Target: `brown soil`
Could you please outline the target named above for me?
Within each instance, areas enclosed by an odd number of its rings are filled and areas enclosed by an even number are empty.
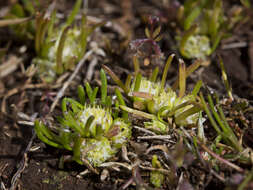
[[[29,41],[25,42],[27,49],[25,53],[20,53],[20,48],[24,43],[13,38],[9,29],[1,27],[0,36],[10,34],[9,36],[0,40],[1,48],[6,46],[10,41],[9,48],[1,62],[5,62],[13,55],[22,59],[22,64],[18,65],[17,69],[0,80],[0,103],[1,107],[0,118],[0,189],[10,188],[32,190],[50,190],[60,189],[64,190],[99,189],[120,189],[132,176],[132,172],[123,168],[118,172],[110,168],[109,176],[102,182],[100,176],[90,173],[81,176],[80,173],[88,169],[73,162],[63,164],[64,168],[59,170],[59,161],[62,155],[70,155],[70,153],[47,146],[35,137],[32,126],[21,124],[19,114],[24,113],[31,117],[35,112],[41,117],[52,102],[49,94],[52,92],[56,93],[60,88],[45,87],[39,88],[22,88],[26,85],[39,83],[36,79],[29,80],[24,71],[30,64],[31,60],[34,55],[33,44]],[[128,73],[132,71],[131,54],[127,45],[130,41],[125,40],[128,35],[133,39],[143,38],[145,25],[140,16],[147,14],[153,14],[162,17],[162,33],[166,34],[160,45],[166,57],[173,52],[180,58],[180,54],[174,49],[175,45],[171,23],[174,18],[173,8],[164,6],[161,1],[152,0],[146,1],[138,0],[132,1],[100,0],[95,2],[91,0],[88,14],[103,20],[113,20],[113,26],[104,26],[92,39],[98,43],[99,47],[106,49],[103,38],[107,38],[111,43],[111,49],[106,51],[108,55],[105,59],[101,59],[95,69],[91,84],[97,84],[98,78],[98,72],[102,64],[106,64],[122,78],[126,77]],[[188,81],[188,88],[191,89],[198,79],[202,79],[205,84],[223,96],[227,96],[221,77],[217,55],[221,56],[225,65],[229,79],[232,84],[234,96],[247,99],[252,105],[253,97],[253,27],[252,22],[248,21],[237,26],[229,39],[224,40],[211,58],[212,62],[208,67],[203,67],[191,76]],[[208,172],[197,158],[188,167],[179,169],[178,176],[182,171],[186,177],[197,189],[224,189],[226,184]],[[65,96],[76,96],[75,90],[77,85],[83,83],[89,63],[88,61],[66,92]],[[62,14],[67,14],[72,7],[74,1],[61,0],[57,3]],[[141,141],[136,139],[139,132],[135,128],[131,141],[140,144],[144,153],[145,147],[140,143],[146,143],[154,145],[161,144],[161,141]],[[232,169],[221,166],[221,173],[226,180],[238,173]],[[172,68],[169,72],[168,81],[171,85],[175,78],[178,64],[173,63]],[[245,42],[246,46],[227,49],[222,47],[235,42]],[[140,169],[143,181],[148,184],[148,171]],[[231,1],[225,5],[227,11],[234,6],[236,1]],[[173,189],[177,186],[166,183],[162,189]],[[253,115],[248,114],[249,126],[253,127]],[[127,149],[133,151],[139,151],[132,143]],[[17,171],[21,171],[15,184],[12,183]],[[9,7],[6,3],[0,2],[0,8]],[[136,189],[136,185],[132,184],[126,189]],[[241,165],[244,169],[249,169],[250,165]],[[32,144],[28,151],[27,149],[30,141]],[[55,115],[61,110],[57,107]],[[113,81],[109,81],[110,85],[114,85]],[[47,100],[41,100],[42,95]],[[144,158],[150,160],[150,156]],[[180,189],[192,189],[183,187]]]

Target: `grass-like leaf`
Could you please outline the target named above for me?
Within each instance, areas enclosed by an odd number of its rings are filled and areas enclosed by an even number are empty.
[[[179,59],[179,98],[183,97],[185,93],[186,87],[186,68],[185,64],[182,59]]]
[[[81,165],[83,164],[81,160],[81,151],[80,147],[82,143],[82,142],[84,139],[79,138],[81,137],[76,137],[78,138],[75,138],[73,150],[73,157],[72,159],[77,162],[77,163]]]
[[[61,36],[59,42],[59,44],[57,48],[56,59],[56,73],[58,74],[62,74],[64,70],[64,67],[62,61],[64,46],[67,36],[67,35],[69,28],[70,27],[67,27],[62,31]]]
[[[219,56],[219,61],[221,69],[223,81],[228,95],[231,100],[235,99],[233,98],[231,85],[229,84],[227,75],[225,69],[222,58]]]
[[[151,82],[155,82],[157,78],[159,71],[159,67],[157,66],[152,73],[152,76],[151,74],[150,80]]]
[[[201,64],[201,60],[196,60],[195,62],[188,67],[186,69],[186,78],[197,69],[198,69]],[[172,89],[175,90],[178,88],[179,84],[179,77],[177,77],[177,79],[172,86]]]
[[[119,106],[120,105],[126,106],[126,104],[124,100],[123,96],[118,88],[116,88],[115,91],[115,93],[119,102]],[[122,116],[126,121],[128,118],[128,113],[127,112],[123,110]]]
[[[194,87],[193,92],[192,90],[192,94],[195,98],[199,92],[201,87],[202,87],[202,80],[199,80]]]
[[[125,93],[128,93],[128,90],[123,83],[113,71],[108,67],[104,65],[102,65],[103,68],[110,76],[119,87],[124,90]]]
[[[35,122],[35,131],[39,139],[40,139],[47,144],[54,147],[59,148],[65,148],[62,145],[55,141],[55,136],[57,139],[57,136],[52,134],[52,132],[48,130],[46,126],[39,121],[37,119]]]
[[[167,76],[168,70],[175,55],[176,54],[171,54],[173,55],[170,55],[166,62],[162,77],[161,84],[161,88],[164,89],[165,85],[166,78]]]
[[[77,91],[78,89],[78,97],[81,104],[84,105],[85,103],[85,91],[82,85],[79,85]]]
[[[216,105],[217,109],[215,107],[212,98],[210,94],[208,96],[208,101],[210,108],[210,110],[204,98],[202,93],[201,92],[200,96],[202,104],[207,115],[212,125],[218,134],[218,135],[222,136],[223,140],[230,146],[235,148],[236,150],[240,152],[242,151],[242,147],[240,143],[235,135],[233,131],[230,127],[227,122],[224,114],[222,110],[219,106],[220,105]],[[216,110],[218,110],[219,114],[218,114]],[[212,115],[214,115],[214,119],[213,117]]]
[[[137,55],[133,56],[133,62],[135,74],[137,74],[139,72],[140,68],[138,57],[136,56]]]
[[[138,73],[135,80],[134,88],[134,92],[138,92],[141,84],[142,75],[139,73]]]
[[[101,102],[104,106],[106,104],[107,90],[107,82],[106,75],[103,69],[101,69],[100,72],[100,76],[102,84],[101,87]]]
[[[77,0],[74,6],[74,8],[73,8],[71,13],[68,17],[65,26],[66,24],[66,27],[71,25],[75,18],[75,17],[78,13],[81,7],[82,1],[83,0]]]
[[[89,137],[90,127],[95,118],[94,116],[90,116],[87,121],[84,128],[83,137]]]

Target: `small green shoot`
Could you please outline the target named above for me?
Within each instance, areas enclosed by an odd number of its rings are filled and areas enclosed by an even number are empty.
[[[158,171],[151,171],[150,176],[150,181],[155,187],[160,188],[164,182],[164,178],[165,178],[164,174]],[[155,155],[153,155],[152,162],[152,167],[155,168],[159,169],[162,168],[161,163],[159,161],[157,156]]]
[[[78,96],[80,100],[80,103],[72,98],[64,98],[62,101],[62,108],[63,116],[57,118],[59,123],[52,129],[46,126],[40,121],[35,121],[35,130],[38,137],[40,139],[47,144],[56,148],[66,149],[73,152],[73,160],[80,164],[85,164],[89,168],[98,166],[107,160],[113,157],[122,146],[125,142],[126,144],[131,135],[130,123],[127,122],[128,116],[126,112],[123,112],[123,118],[119,117],[113,117],[111,103],[111,98],[107,94],[107,83],[106,76],[103,70],[101,70],[100,75],[102,83],[101,90],[101,98],[97,99],[96,97],[99,87],[92,89],[88,82],[85,85],[85,90],[82,86],[78,86]],[[122,95],[117,91],[117,95],[121,105],[125,105]],[[85,95],[86,93],[89,99],[89,103],[85,103]]]
[[[222,58],[220,57],[219,56],[219,61],[221,69],[222,77],[224,83],[228,96],[232,102],[234,99],[232,93],[232,88],[228,81],[228,79],[225,69]]]
[[[233,131],[230,127],[221,108],[218,104],[219,102],[218,98],[216,98],[216,103],[217,101],[216,108],[214,105],[213,100],[210,94],[208,94],[208,99],[209,107],[207,104],[204,98],[202,93],[201,92],[200,97],[201,101],[205,111],[212,125],[218,134],[219,135],[221,136],[228,146],[234,147],[237,151],[241,152],[242,151],[242,147],[239,141],[235,135]]]

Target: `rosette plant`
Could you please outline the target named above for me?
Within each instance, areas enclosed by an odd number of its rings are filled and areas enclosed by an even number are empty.
[[[95,167],[99,166],[107,160],[113,157],[121,147],[122,145],[126,143],[131,136],[131,132],[130,123],[124,118],[118,117],[118,114],[112,114],[111,97],[107,95],[107,82],[105,72],[101,69],[100,74],[102,83],[101,90],[101,99],[96,99],[97,93],[99,89],[98,87],[92,89],[88,82],[85,85],[85,89],[81,86],[78,87],[78,95],[80,100],[79,102],[71,98],[64,98],[62,102],[62,112],[63,116],[57,118],[58,124],[53,124],[54,127],[48,127],[41,121],[37,120],[35,123],[35,130],[38,137],[40,139],[47,144],[54,147],[68,150],[73,152],[73,160],[80,164],[89,164]],[[87,104],[84,95],[87,94],[89,101]]]
[[[88,26],[87,21],[86,15],[82,13],[82,22],[79,27],[76,23],[74,27],[70,27],[74,21],[75,17],[79,11],[81,6],[82,0],[77,0],[75,5],[73,9],[66,22],[60,26],[56,26],[56,13],[54,9],[53,4],[49,8],[46,13],[38,13],[36,17],[36,25],[35,48],[37,56],[33,61],[38,67],[38,73],[41,79],[47,82],[51,82],[55,80],[56,76],[63,73],[65,71],[73,68],[73,67],[84,55],[86,51],[87,41],[88,36],[93,32],[95,28],[102,24],[100,23],[93,26]]]
[[[223,4],[221,0],[188,0],[179,8],[178,15],[178,21],[182,28],[182,31],[178,38],[179,44],[179,50],[182,55],[183,56],[190,59],[194,58],[201,59],[205,59],[214,52],[222,38],[226,37],[231,30],[238,21],[242,19],[242,10],[237,9],[237,10],[232,12],[230,18],[227,18],[224,13]]]
[[[200,62],[196,62],[192,65],[187,68],[182,60],[179,61],[179,75],[178,79],[171,88],[166,86],[165,85],[168,70],[173,59],[174,55],[171,55],[168,59],[164,68],[161,81],[156,79],[159,71],[159,67],[155,68],[150,78],[148,79],[142,76],[139,71],[135,71],[135,76],[129,75],[125,83],[125,84],[107,67],[104,65],[103,67],[112,78],[115,82],[133,102],[133,109],[124,105],[120,106],[122,110],[129,112],[151,119],[151,122],[145,122],[145,126],[157,132],[162,133],[166,133],[168,130],[168,124],[169,118],[174,118],[175,124],[184,126],[189,125],[196,124],[200,112],[202,108],[201,104],[197,102],[197,94],[201,86],[201,82],[198,82],[191,94],[185,95],[185,91],[186,77],[196,69],[200,66]],[[176,90],[179,85],[179,93],[177,96]],[[134,65],[139,63],[134,58]],[[135,68],[139,68],[139,65],[135,65]],[[117,90],[119,92],[115,94],[119,94],[121,92]],[[119,100],[122,97],[118,96]]]

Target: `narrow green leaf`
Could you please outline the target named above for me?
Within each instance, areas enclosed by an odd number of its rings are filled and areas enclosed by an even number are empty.
[[[195,85],[193,90],[192,93],[192,94],[195,98],[199,92],[201,87],[202,87],[202,80],[199,80],[196,85]]]
[[[216,120],[223,131],[224,133],[228,134],[228,130],[225,126],[219,115],[215,109],[215,107],[212,99],[210,94],[208,94],[208,102],[212,112]]]
[[[227,76],[223,62],[222,58],[219,56],[219,60],[222,74],[223,81],[227,92],[230,99],[233,100],[234,100],[232,93],[232,89],[230,84],[229,84]]]
[[[125,87],[128,92],[130,89],[131,82],[132,76],[131,74],[128,74],[127,78],[125,82]]]
[[[200,93],[200,96],[201,102],[206,113],[212,125],[218,134],[221,135],[222,133],[219,127],[212,116],[212,115],[208,107],[206,102],[205,101],[202,93]]]
[[[84,133],[83,132],[82,127],[78,124],[76,119],[73,117],[71,113],[73,112],[69,111],[68,112],[63,114],[64,118],[65,118],[65,122],[67,122],[66,124],[76,132],[80,134]]]
[[[185,93],[186,87],[186,68],[185,64],[182,59],[179,59],[179,98],[183,97]]]
[[[92,101],[92,97],[93,91],[89,83],[87,82],[86,81],[85,86],[86,90],[88,98],[89,98],[90,102]]]
[[[198,6],[194,8],[187,17],[184,22],[184,30],[189,30],[191,26],[192,26],[196,18],[200,15],[201,11],[202,10],[200,6]]]
[[[99,89],[98,87],[95,87],[92,94],[91,104],[94,104],[95,102],[97,93]]]
[[[82,137],[89,137],[90,131],[90,127],[95,118],[94,116],[90,116],[87,121],[84,128],[84,133],[83,131]]]
[[[72,133],[68,132],[65,132],[63,128],[60,132],[59,136],[60,138],[60,140],[64,148],[71,151],[72,150],[72,146],[71,148],[69,141],[70,143],[70,134]]]
[[[46,127],[45,125],[40,122],[41,121],[36,120],[34,126],[36,127],[34,128],[37,135],[39,139],[43,141],[45,143],[51,146],[58,148],[62,148],[64,147],[57,142],[56,143],[54,137],[51,133]]]
[[[75,18],[75,17],[78,13],[81,7],[82,1],[83,0],[76,0],[76,2],[72,11],[70,15],[69,15],[65,25],[66,27],[71,25]]]
[[[111,96],[107,96],[106,99],[106,105],[107,107],[111,107],[112,105],[112,100]]]
[[[175,55],[176,54],[171,54],[167,60],[166,63],[163,73],[161,83],[161,89],[164,89],[167,75],[168,71],[168,70]]]
[[[138,92],[141,84],[142,76],[139,72],[136,76],[134,86],[134,92]]]
[[[62,110],[62,112],[67,112],[67,98],[64,98],[62,101],[62,106],[61,104]]]
[[[64,71],[64,67],[62,61],[64,46],[67,36],[67,33],[69,29],[69,27],[67,27],[62,31],[61,36],[59,42],[59,44],[57,48],[56,59],[56,73],[58,74],[62,74]]]
[[[115,91],[115,93],[117,97],[119,104],[120,105],[126,106],[126,104],[124,100],[123,96],[118,88],[116,88]],[[128,118],[128,113],[127,112],[123,110],[122,118],[123,117],[126,121]]]
[[[195,62],[188,67],[186,69],[186,78],[193,72],[201,65],[201,60],[196,60]],[[179,77],[177,77],[177,79],[172,86],[172,89],[175,90],[178,88],[179,82]]]
[[[78,96],[79,100],[82,105],[85,105],[85,91],[82,85],[79,85],[78,88]]]
[[[100,76],[102,84],[101,87],[101,102],[104,106],[106,104],[107,90],[107,81],[105,72],[102,68],[100,71]]]
[[[137,75],[138,71],[139,73],[140,67],[138,57],[135,55],[133,57],[133,62],[135,75]]]
[[[43,15],[41,13],[37,13],[39,14],[36,16],[35,24],[36,22],[36,27],[35,42],[35,49],[38,56],[40,53],[40,49],[41,47],[40,48],[41,43],[40,45],[41,39],[40,41],[41,33],[41,29],[43,21]]]
[[[157,66],[152,73],[151,77],[150,78],[151,83],[152,82],[156,82],[157,77],[159,72],[159,67]]]
[[[81,160],[81,148],[82,142],[85,140],[79,137],[76,137],[74,142],[73,153],[73,160],[82,165],[83,164]]]
[[[112,70],[108,67],[104,65],[102,65],[103,69],[107,72],[117,85],[124,90],[125,93],[128,93],[128,90],[123,83]]]

